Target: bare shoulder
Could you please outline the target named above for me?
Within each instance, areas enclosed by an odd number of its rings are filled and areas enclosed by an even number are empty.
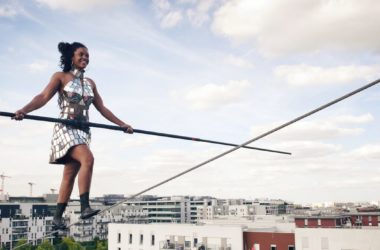
[[[96,84],[95,83],[91,78],[85,77],[86,80],[90,83],[93,88],[96,88]]]
[[[63,72],[56,72],[52,75],[51,80],[54,81],[64,82],[64,80],[66,76],[67,73]]]

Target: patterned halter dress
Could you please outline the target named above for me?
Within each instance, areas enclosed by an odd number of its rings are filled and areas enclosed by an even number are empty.
[[[83,77],[84,69],[82,72],[76,69],[70,72],[74,75],[74,79],[66,84],[62,92],[59,93],[58,102],[60,109],[60,119],[65,119],[89,122],[89,108],[93,100],[94,96],[92,85],[87,79]],[[91,138],[91,135],[89,127],[75,127],[57,122],[54,126],[53,134],[51,144],[51,150],[49,163],[54,164],[65,164],[67,154],[72,147],[76,145],[85,144],[89,146]]]

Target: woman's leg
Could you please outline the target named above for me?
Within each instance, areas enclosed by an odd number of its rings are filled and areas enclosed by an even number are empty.
[[[78,145],[73,148],[70,153],[71,157],[80,163],[80,168],[78,174],[78,184],[80,196],[81,206],[81,219],[86,219],[91,217],[97,214],[101,210],[94,210],[90,208],[89,199],[89,195],[91,184],[93,170],[94,158],[92,153],[87,145],[83,144],[82,145]]]
[[[75,181],[75,179],[77,175],[80,168],[80,163],[75,160],[71,160],[66,163],[64,168],[63,175],[59,192],[58,199],[58,203],[66,203],[69,201]]]
[[[54,228],[54,230],[62,230],[66,229],[66,225],[64,223],[62,219],[63,212],[64,212],[70,197],[73,187],[75,180],[75,178],[79,170],[79,162],[78,162],[74,160],[68,160],[64,168],[63,175],[59,192],[56,211],[53,222]]]
[[[73,147],[70,153],[70,157],[78,162],[79,162],[80,166],[78,174],[78,181],[79,193],[81,194],[85,193],[90,192],[91,183],[93,170],[94,158],[92,153],[87,145],[83,144]]]

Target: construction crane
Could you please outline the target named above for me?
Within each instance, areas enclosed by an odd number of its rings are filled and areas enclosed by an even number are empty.
[[[33,185],[35,185],[35,183],[30,182],[28,183],[30,186],[30,197],[34,196],[33,195],[33,191],[32,193],[33,189]]]
[[[5,178],[12,178],[9,176],[4,175],[4,174],[3,172],[0,176],[1,180],[1,191],[0,189],[1,193],[1,197],[4,198],[4,182]]]

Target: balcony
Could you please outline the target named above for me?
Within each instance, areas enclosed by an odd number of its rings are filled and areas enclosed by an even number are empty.
[[[159,245],[159,249],[162,250],[191,250],[195,248],[195,249],[200,250],[231,250],[231,245],[229,244],[228,243],[226,247],[222,247],[221,245],[213,244],[205,244],[199,243],[192,247],[191,246],[190,242],[182,243],[174,242],[174,243],[163,241],[161,241]]]
[[[160,243],[160,248],[158,249],[163,250],[191,250],[191,247],[186,247],[185,249],[185,244],[173,243],[162,241]]]

